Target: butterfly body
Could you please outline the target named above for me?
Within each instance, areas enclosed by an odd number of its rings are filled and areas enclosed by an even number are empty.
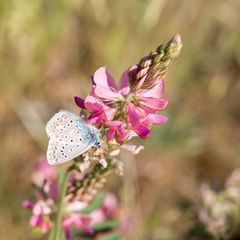
[[[98,148],[100,145],[100,131],[93,126],[88,124],[80,117],[74,114],[67,111],[62,110],[54,115],[49,121],[46,126],[46,131],[48,135],[49,139],[47,154],[47,159],[49,164],[52,165],[60,164],[68,161],[82,154],[88,150],[92,147]]]

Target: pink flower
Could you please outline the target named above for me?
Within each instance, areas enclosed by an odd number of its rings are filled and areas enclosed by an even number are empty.
[[[153,88],[149,89],[143,89],[138,91],[135,96],[136,102],[134,105],[136,112],[141,115],[145,116],[150,113],[156,113],[157,111],[161,111],[166,107],[168,103],[167,99],[165,99],[161,98],[164,92],[164,83],[163,81],[159,81]]]
[[[35,215],[30,218],[30,225],[33,227],[35,227],[41,230],[42,233],[47,233],[51,228],[53,224],[52,223],[48,217],[47,219],[44,215],[40,215],[36,216]]]
[[[150,135],[150,129],[153,124],[161,125],[167,121],[167,117],[164,116],[151,113],[146,116],[147,117],[142,118],[141,119],[135,110],[135,106],[133,104],[129,104],[128,107],[128,127],[132,130],[140,137],[144,139]]]
[[[85,233],[92,234],[93,232],[92,228],[90,227],[90,223],[91,219],[89,217],[77,214],[73,214],[68,217],[67,217],[62,221],[62,225],[64,229],[65,237],[66,235],[67,240],[70,240],[71,238],[71,233],[70,231],[71,227],[78,228],[79,228],[85,232]]]
[[[127,72],[124,72],[121,77],[119,85],[117,86],[114,81],[112,77],[108,72],[106,68],[107,67],[100,67],[95,73],[93,77],[94,87],[94,94],[100,98],[103,99],[104,102],[111,103],[111,101],[123,100],[128,94],[130,89],[129,90],[128,81],[128,77]]]
[[[129,129],[127,129],[127,124],[121,121],[110,121],[106,124],[109,128],[109,130],[107,136],[107,140],[109,141],[115,138],[120,144],[128,140],[132,137],[132,135]]]
[[[30,225],[39,229],[44,233],[48,232],[51,227],[52,227],[52,223],[49,217],[49,216],[52,212],[51,204],[48,202],[44,201],[41,199],[34,204],[33,204],[28,201],[23,201],[23,206],[31,211],[33,215],[31,216],[30,221]]]
[[[32,179],[34,183],[35,184],[40,187],[41,187],[46,183],[46,179],[47,181],[51,181],[55,179],[56,179],[56,168],[53,167],[49,165],[44,157],[42,158],[40,158],[37,164],[37,168],[33,175],[32,174]]]
[[[93,225],[102,222],[106,220],[115,219],[113,218],[117,217],[118,207],[118,202],[116,197],[115,196],[115,195],[108,193],[105,198],[102,207],[90,213],[89,217],[91,218],[91,225]]]
[[[96,97],[92,95],[89,95],[85,100],[85,105],[86,109],[90,111],[91,114],[90,114],[88,122],[90,123],[94,123],[101,126],[102,125],[107,121],[109,121],[113,119],[115,113],[115,109],[112,108],[104,104],[101,100]]]
[[[41,189],[42,189],[46,196],[54,200],[55,201],[57,201],[58,197],[58,190],[57,175],[56,168],[53,167],[48,164],[45,158],[40,158],[40,159],[37,164],[37,168],[35,172],[33,173],[32,177],[33,183]]]

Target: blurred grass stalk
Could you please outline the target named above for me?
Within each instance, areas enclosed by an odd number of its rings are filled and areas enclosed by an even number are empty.
[[[140,200],[139,183],[138,178],[138,174],[136,162],[136,157],[133,155],[125,151],[122,151],[120,155],[121,160],[124,164],[124,168],[122,181],[123,181],[122,195],[122,199],[123,205],[129,215],[130,221],[128,234],[127,239],[136,240],[141,240],[145,239],[144,236],[144,223],[142,215],[142,208]]]

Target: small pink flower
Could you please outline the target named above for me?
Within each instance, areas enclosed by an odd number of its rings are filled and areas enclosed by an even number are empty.
[[[40,158],[37,164],[37,168],[32,177],[34,184],[35,184],[40,187],[44,187],[42,186],[46,183],[46,179],[47,181],[51,181],[55,179],[56,179],[56,168],[53,167],[48,164],[45,158]]]
[[[138,114],[145,116],[150,113],[156,113],[157,111],[161,111],[166,107],[168,103],[167,99],[165,99],[161,98],[164,92],[164,83],[163,81],[159,81],[154,87],[150,89],[146,89],[140,90],[136,93],[136,98],[137,104],[134,104],[135,109]]]
[[[146,116],[147,117],[142,118],[141,119],[135,110],[135,106],[133,104],[129,104],[128,107],[128,127],[132,130],[140,137],[144,139],[150,135],[150,129],[153,124],[161,125],[167,121],[167,117],[151,113]]]
[[[119,121],[110,121],[105,124],[109,127],[109,131],[107,135],[107,140],[109,141],[115,138],[118,141],[116,142],[122,143],[128,140],[132,137],[130,130],[127,129],[127,125],[123,122]]]
[[[107,219],[112,219],[116,217],[118,209],[118,202],[116,196],[114,194],[108,193],[105,198],[102,209],[103,209],[103,210],[105,214]]]
[[[85,106],[88,111],[92,114],[90,114],[88,122],[90,123],[94,123],[98,125],[102,125],[107,121],[109,121],[113,119],[114,115],[116,110],[104,104],[101,100],[96,97],[92,95],[89,95],[85,100]]]
[[[102,207],[90,213],[89,217],[91,218],[91,225],[93,225],[102,222],[106,220],[115,219],[113,218],[117,217],[118,205],[117,198],[112,194],[108,193],[105,198]]]
[[[33,215],[30,219],[30,225],[33,227],[35,227],[41,230],[42,233],[47,233],[51,228],[53,224],[50,220],[50,219],[43,215],[36,215],[38,216]]]
[[[23,201],[23,206],[31,211],[33,215],[31,216],[30,221],[30,225],[39,229],[44,233],[48,232],[51,227],[52,227],[52,223],[49,217],[49,216],[52,212],[51,205],[47,202],[46,202],[41,199],[36,202],[38,203],[33,204],[28,201]]]
[[[73,214],[68,217],[67,217],[62,221],[62,225],[64,229],[65,237],[66,235],[67,240],[70,240],[71,238],[71,233],[70,231],[71,227],[78,228],[85,232],[85,233],[92,234],[93,232],[92,228],[90,227],[90,223],[91,219],[87,216],[85,216],[77,214]]]

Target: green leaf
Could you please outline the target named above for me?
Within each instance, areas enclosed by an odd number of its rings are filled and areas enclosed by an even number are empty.
[[[117,232],[115,233],[109,234],[105,236],[99,238],[96,240],[118,240],[122,239],[123,234],[121,232]]]
[[[80,213],[85,214],[89,214],[95,210],[100,208],[102,207],[105,196],[105,194],[101,193],[87,206],[87,207],[80,211]]]
[[[94,225],[92,228],[93,228],[94,232],[101,232],[111,230],[114,228],[118,227],[120,223],[120,221],[116,219],[116,220],[105,221]]]

